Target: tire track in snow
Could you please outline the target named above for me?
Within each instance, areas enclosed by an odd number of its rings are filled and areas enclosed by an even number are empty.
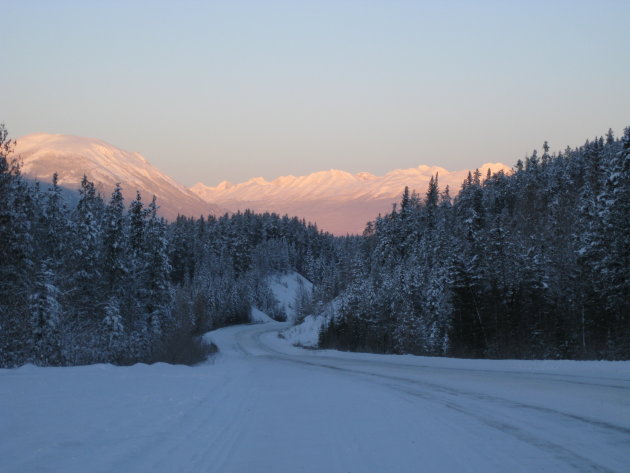
[[[472,391],[456,390],[446,386],[416,379],[371,372],[369,371],[338,366],[330,364],[327,357],[324,362],[314,362],[282,356],[277,356],[273,358],[283,361],[308,365],[348,373],[369,377],[407,383],[429,387],[435,390],[454,395],[462,395],[482,401],[490,401],[503,404],[508,407],[527,409],[553,415],[566,417],[589,425],[615,431],[626,435],[630,435],[630,429],[625,427],[594,419],[569,413],[546,407],[527,404],[491,395],[477,393]],[[347,363],[347,360],[338,360],[343,363]]]
[[[308,360],[277,351],[262,342],[261,336],[276,329],[240,333],[239,344],[244,351],[253,355],[262,352],[267,359],[310,366],[359,377],[390,388],[424,401],[435,402],[547,453],[579,472],[614,473],[621,470],[611,469],[578,452],[572,442],[565,439],[567,446],[544,437],[545,427],[552,423],[576,423],[599,430],[598,435],[605,436],[611,433],[617,436],[621,434],[630,440],[630,429],[607,422],[554,409],[548,407],[529,404],[487,394],[453,388],[412,377],[390,375],[372,371],[375,365],[369,361],[328,357],[308,356]],[[506,421],[508,416],[497,418],[500,409],[509,413],[512,410],[530,410],[538,416],[530,419],[537,424],[529,427]],[[616,389],[628,389],[624,386],[590,383],[560,378],[551,378],[555,382],[579,384]],[[420,366],[382,362],[382,364],[399,369],[422,370]],[[500,371],[478,371],[499,376],[508,373],[518,376],[523,373]],[[248,340],[257,345],[253,351],[250,347],[243,346]],[[457,401],[459,397],[472,405],[467,406]],[[583,437],[582,431],[578,427],[576,435]],[[562,427],[570,430],[575,424]],[[556,421],[550,422],[550,417],[556,418]],[[526,377],[537,376],[526,373]],[[412,375],[422,375],[421,371]],[[468,372],[472,370],[459,369]],[[517,415],[516,422],[520,422]]]
[[[372,371],[377,365],[382,365],[387,368],[418,370],[414,375],[422,375],[422,369],[429,366],[405,364],[399,364],[383,361],[376,363],[369,361],[331,357],[319,357],[310,355],[307,359],[289,355],[273,349],[262,342],[261,337],[267,333],[277,331],[277,329],[253,332],[251,337],[259,346],[260,350],[269,353],[268,357],[289,362],[321,367],[328,369],[372,377],[420,385],[450,394],[463,395],[480,400],[501,403],[509,407],[521,408],[564,417],[590,425],[615,431],[630,436],[630,428],[591,418],[570,413],[547,407],[523,403],[492,395],[450,388],[444,385],[433,383],[413,377],[396,376]],[[509,374],[529,378],[536,375],[511,371],[469,370],[458,368],[441,368],[429,367],[434,370],[455,370],[470,373],[474,371],[494,375]],[[630,390],[624,386],[568,381],[561,378],[567,375],[563,375],[558,379],[554,378],[553,381],[607,388]],[[331,362],[364,366],[369,369],[366,370],[331,364]],[[245,348],[241,350],[251,355]],[[546,376],[555,376],[548,374],[542,373]]]

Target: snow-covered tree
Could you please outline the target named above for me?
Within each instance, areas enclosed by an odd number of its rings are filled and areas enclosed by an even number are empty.
[[[127,260],[128,262],[127,243],[125,233],[124,202],[120,185],[116,184],[109,203],[105,211],[103,247],[103,273],[106,283],[106,289],[109,294],[120,294],[123,288],[128,271]]]
[[[58,364],[62,361],[61,356],[60,320],[62,312],[59,301],[59,291],[54,282],[54,274],[48,261],[43,261],[36,276],[35,283],[29,294],[29,306],[33,345],[33,361],[44,366]]]

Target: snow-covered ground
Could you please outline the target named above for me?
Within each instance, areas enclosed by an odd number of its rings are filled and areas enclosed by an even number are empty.
[[[318,346],[319,340],[319,335],[322,329],[327,326],[331,319],[335,317],[339,308],[340,300],[336,299],[327,303],[322,312],[316,315],[307,315],[301,323],[288,328],[281,332],[281,336],[287,340],[292,344],[297,346],[313,348]]]
[[[271,290],[279,304],[280,309],[285,313],[288,321],[295,321],[297,314],[297,299],[302,292],[307,295],[311,295],[313,288],[312,283],[298,273],[293,271],[283,273],[277,273],[270,276],[268,280],[268,284]]]
[[[211,361],[195,367],[164,365],[121,367],[102,365],[67,368],[39,368],[31,366],[0,371],[0,472],[24,472],[195,472],[332,472],[621,472],[630,471],[630,362],[516,361],[463,360],[405,356],[388,356],[299,349],[277,335],[288,324],[273,323],[229,327],[205,335],[219,346],[220,351]]]
[[[252,323],[264,323],[273,322],[273,319],[268,315],[264,312],[260,310],[256,307],[252,307],[251,310],[250,315],[250,319]]]

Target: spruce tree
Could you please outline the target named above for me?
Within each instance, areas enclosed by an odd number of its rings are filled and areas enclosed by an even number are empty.
[[[126,277],[128,273],[127,260],[127,248],[125,234],[124,203],[120,185],[117,183],[105,212],[103,247],[103,273],[105,280],[107,293],[111,295],[121,295]]]
[[[61,350],[60,319],[62,313],[59,301],[59,291],[54,283],[55,277],[49,261],[43,261],[37,273],[34,285],[30,291],[29,300],[30,321],[32,329],[32,341],[33,345],[32,352],[33,361],[42,366],[61,364],[62,360]]]

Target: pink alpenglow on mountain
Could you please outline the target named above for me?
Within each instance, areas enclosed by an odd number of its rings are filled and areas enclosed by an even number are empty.
[[[232,211],[250,209],[257,212],[269,211],[300,217],[317,224],[319,228],[340,235],[362,233],[367,222],[375,219],[378,215],[390,212],[393,204],[399,202],[405,186],[423,195],[426,191],[430,178],[438,173],[438,184],[442,191],[448,184],[452,197],[457,193],[469,170],[449,171],[441,167],[421,165],[416,168],[393,170],[381,177],[365,172],[354,174],[339,170],[323,171],[304,176],[282,176],[268,182],[261,176],[236,185],[225,181],[212,188],[199,182],[190,189],[201,198]],[[484,177],[489,169],[493,173],[501,171],[510,172],[512,168],[502,163],[485,163],[479,169]]]
[[[156,196],[160,215],[172,220],[179,214],[196,217],[203,215],[224,213],[223,210],[203,200],[186,188],[153,166],[139,153],[126,151],[97,139],[57,134],[35,133],[18,138],[15,152],[23,161],[22,172],[26,177],[37,180],[44,184],[50,183],[54,172],[58,173],[59,185],[73,190],[78,188],[84,174],[93,181],[107,202],[116,183],[120,183],[127,204],[136,197],[136,191],[140,191],[144,203],[148,204],[154,195]]]
[[[441,167],[421,165],[415,168],[393,170],[380,177],[366,172],[354,174],[340,170],[323,171],[304,176],[281,176],[269,182],[260,176],[236,185],[225,181],[212,188],[200,183],[188,189],[154,167],[141,154],[122,150],[101,140],[65,135],[38,133],[17,138],[16,154],[23,160],[22,172],[26,177],[38,180],[45,184],[51,181],[53,173],[58,172],[60,185],[70,189],[77,189],[84,174],[93,181],[107,200],[116,183],[120,182],[127,202],[135,198],[136,189],[140,191],[144,202],[148,203],[153,195],[157,196],[161,215],[173,220],[178,214],[194,217],[250,209],[256,212],[274,212],[298,217],[317,224],[320,229],[339,235],[362,233],[367,222],[391,211],[393,204],[399,202],[405,186],[423,195],[426,191],[431,176],[438,174],[440,190],[448,184],[452,197],[458,192],[469,171],[465,170],[451,172]],[[509,172],[511,168],[501,163],[488,163],[478,167],[484,177],[488,170]]]

